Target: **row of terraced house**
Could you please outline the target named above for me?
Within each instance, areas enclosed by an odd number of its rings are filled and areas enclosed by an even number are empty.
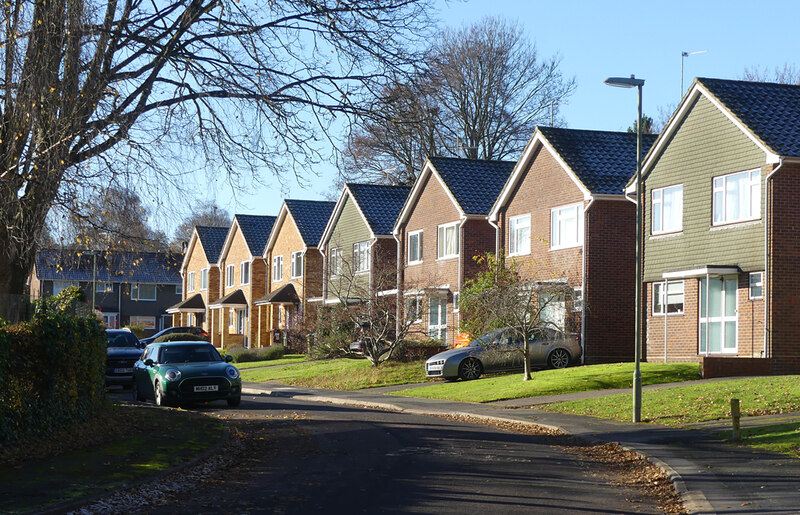
[[[276,342],[308,313],[326,304],[364,300],[343,290],[342,277],[350,277],[365,289],[381,287],[383,294],[396,296],[426,334],[452,346],[459,326],[459,293],[482,269],[473,256],[502,252],[531,281],[555,281],[572,286],[579,301],[573,307],[586,364],[629,360],[633,357],[635,299],[636,135],[631,133],[538,127],[516,162],[431,157],[426,161],[412,187],[346,183],[336,202],[285,200],[277,216],[236,215],[230,228],[196,227],[182,264],[183,301],[171,308],[175,324],[203,324],[216,346],[263,346]],[[800,235],[800,182],[794,176],[800,168],[800,86],[697,78],[660,135],[644,135],[643,184],[643,324],[644,357],[649,361],[701,361],[706,375],[800,371]],[[391,268],[395,287],[389,288],[376,274]],[[419,314],[413,304],[424,295],[426,308]],[[556,318],[565,316],[564,308],[552,310]]]

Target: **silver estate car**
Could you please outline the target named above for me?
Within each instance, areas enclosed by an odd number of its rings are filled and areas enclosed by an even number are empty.
[[[442,352],[426,360],[425,368],[427,377],[441,377],[447,380],[454,380],[458,378],[465,380],[477,379],[483,372],[520,370],[524,369],[522,341],[512,328],[503,328],[491,332],[474,340],[466,346]],[[549,328],[538,329],[529,343],[529,349],[532,367],[564,368],[580,359],[582,351],[577,334],[560,332]]]

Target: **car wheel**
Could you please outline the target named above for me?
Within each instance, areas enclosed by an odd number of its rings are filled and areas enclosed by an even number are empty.
[[[241,396],[237,396],[237,397],[227,399],[227,403],[229,407],[236,407],[240,405],[241,400]]]
[[[460,363],[459,368],[459,377],[463,380],[473,380],[479,378],[483,371],[483,367],[479,360],[472,358],[467,358]]]
[[[550,368],[559,369],[566,368],[569,364],[570,360],[570,356],[568,352],[563,349],[557,348],[550,353],[548,357],[548,364]]]
[[[154,383],[155,402],[157,406],[169,406],[167,401],[164,393],[159,382]]]

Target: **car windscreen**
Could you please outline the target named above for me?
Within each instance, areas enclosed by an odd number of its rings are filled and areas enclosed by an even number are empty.
[[[211,362],[222,361],[222,358],[213,346],[208,344],[200,345],[185,345],[162,347],[158,362],[161,363],[180,363],[203,362]]]
[[[494,330],[470,342],[469,346],[482,346],[491,345],[497,343],[499,339],[505,332],[510,330],[506,328]]]
[[[107,341],[108,347],[139,348],[139,342],[134,334],[126,332],[122,332],[118,333],[107,333]]]

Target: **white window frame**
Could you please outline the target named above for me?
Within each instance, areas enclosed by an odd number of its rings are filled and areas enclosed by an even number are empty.
[[[279,282],[283,280],[283,255],[273,256],[272,265],[272,282]]]
[[[129,317],[129,325],[134,326],[138,326],[146,330],[156,330],[156,316],[140,316],[134,315]]]
[[[130,296],[131,300],[140,301],[152,302],[157,300],[157,285],[150,283],[141,283],[143,285],[149,285],[153,287],[153,298],[140,297],[140,283],[132,283],[131,288]]]
[[[712,181],[712,224],[716,226],[757,220],[761,218],[761,169],[756,169],[743,171],[720,176],[714,177]],[[748,176],[745,180],[747,190],[747,212],[736,219],[728,219],[727,214],[729,199],[727,192],[727,184],[729,179],[738,176],[744,176]],[[717,219],[717,207],[721,208],[721,218]],[[722,205],[718,206],[719,201]]]
[[[681,280],[669,281],[667,289],[675,285],[677,291],[677,286],[680,285],[680,293],[676,291],[671,293],[663,289],[667,285],[667,281],[656,282],[652,283],[652,316],[656,317],[660,316],[664,316],[664,310],[666,309],[668,316],[680,316],[685,314],[685,281]],[[677,297],[679,294],[682,302],[671,302],[670,296]],[[669,305],[681,306],[674,311],[670,312]],[[657,312],[657,305],[656,298],[660,299],[658,303],[659,308]]]
[[[209,268],[205,268],[200,271],[200,290],[207,290],[208,288],[208,282]]]
[[[531,230],[531,216],[529,212],[528,214],[520,215],[509,218],[509,256],[514,256],[529,255],[531,250],[530,234]],[[527,241],[520,241],[520,233],[527,228]]]
[[[551,209],[550,226],[551,250],[555,250],[578,247],[583,244],[584,223],[583,210],[583,203],[578,203],[569,205],[559,206]],[[576,224],[574,241],[564,241],[563,229],[562,224],[568,219],[567,213],[574,210],[575,214]]]
[[[195,290],[195,273],[194,271],[190,271],[187,275],[187,292],[194,292]]]
[[[302,278],[303,274],[303,251],[296,251],[291,253],[291,278],[293,279]],[[299,259],[299,265],[298,262],[298,257]]]
[[[682,232],[683,204],[683,184],[678,184],[651,190],[651,234],[655,235],[677,233]],[[670,213],[673,217],[677,217],[677,222],[675,227],[665,228],[665,222],[670,221],[665,211],[663,199],[666,193],[671,190],[677,190],[680,194],[680,209],[674,213]],[[656,205],[658,209],[659,216],[656,216]]]
[[[459,232],[459,222],[453,222],[437,226],[437,260],[451,259],[459,256],[460,247]],[[447,253],[446,244],[447,232],[452,229],[454,237],[455,249],[453,253]]]
[[[331,277],[337,277],[341,275],[342,271],[342,247],[336,247],[329,250],[329,266]]]
[[[113,283],[106,282],[100,281],[95,281],[95,293],[102,293],[113,292]]]
[[[750,300],[758,300],[763,299],[763,284],[764,286],[763,278],[764,274],[763,270],[758,272],[753,272],[749,274],[749,283],[748,287],[749,297]],[[756,296],[753,295],[753,288],[755,287],[761,288],[761,294]],[[757,275],[758,278],[754,285],[754,279]]]
[[[422,297],[419,295],[414,295],[406,297],[406,316],[413,314],[414,316],[412,323],[421,323],[423,314],[422,309]],[[413,311],[411,308],[412,302],[416,308]]]
[[[423,262],[422,241],[423,243],[423,230],[418,230],[416,231],[412,231],[408,233],[407,242],[408,242],[407,257],[408,266],[409,265],[419,264]],[[416,238],[417,254],[416,257],[412,255],[412,238]]]
[[[250,261],[244,261],[240,263],[240,284],[245,285],[250,284]]]
[[[175,294],[178,295],[182,296],[183,294],[183,284],[182,282],[176,285],[175,286]]]
[[[353,244],[353,269],[354,273],[362,273],[370,271],[370,248],[369,241],[362,241]]]
[[[231,264],[226,266],[226,287],[233,287],[235,284],[235,265]]]

